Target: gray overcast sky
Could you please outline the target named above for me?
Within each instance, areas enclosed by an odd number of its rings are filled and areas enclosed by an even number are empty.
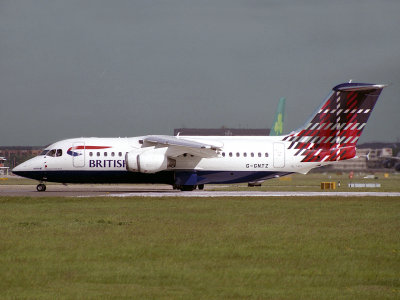
[[[302,125],[322,101],[334,85],[353,79],[354,81],[392,84],[384,90],[360,141],[400,141],[400,111],[400,0],[316,0],[276,1],[248,0],[189,0],[89,1],[33,0],[29,1],[1,0],[0,5],[0,145],[43,145],[66,138],[85,136],[132,136],[148,134],[172,134],[174,128],[183,126],[209,128],[221,127],[262,128],[271,126],[278,100],[282,96],[287,98],[285,128],[288,132]]]

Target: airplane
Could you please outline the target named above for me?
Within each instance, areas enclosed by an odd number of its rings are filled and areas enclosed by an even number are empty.
[[[306,174],[314,168],[356,157],[356,144],[382,90],[387,85],[362,83],[343,83],[334,87],[326,99],[306,123],[298,129],[286,135],[273,136],[183,136],[151,135],[123,138],[78,138],[63,140],[47,146],[41,154],[19,165],[12,170],[14,174],[33,179],[38,180],[37,191],[41,192],[46,190],[45,182],[78,183],[159,183],[172,185],[183,191],[190,191],[203,184],[221,184],[238,183],[270,179],[294,173]]]

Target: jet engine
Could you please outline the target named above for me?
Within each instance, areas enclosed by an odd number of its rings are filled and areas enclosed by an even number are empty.
[[[175,167],[176,163],[175,160],[166,156],[167,147],[163,148],[155,148],[147,149],[145,148],[137,149],[127,153],[125,158],[126,164],[126,169],[132,172],[151,173],[155,173],[166,169]]]

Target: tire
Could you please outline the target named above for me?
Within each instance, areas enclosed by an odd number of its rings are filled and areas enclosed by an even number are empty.
[[[199,186],[198,184],[198,189],[200,190],[204,190],[204,184],[200,184]]]
[[[181,191],[193,191],[196,187],[196,185],[182,185],[180,188]]]
[[[38,184],[36,188],[38,192],[42,192],[46,191],[46,185],[44,184]]]

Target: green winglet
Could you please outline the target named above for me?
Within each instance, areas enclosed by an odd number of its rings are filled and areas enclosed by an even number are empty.
[[[272,126],[270,132],[270,136],[278,136],[283,134],[284,113],[285,111],[285,102],[286,100],[283,96],[279,101],[278,107],[276,113],[273,125]]]

